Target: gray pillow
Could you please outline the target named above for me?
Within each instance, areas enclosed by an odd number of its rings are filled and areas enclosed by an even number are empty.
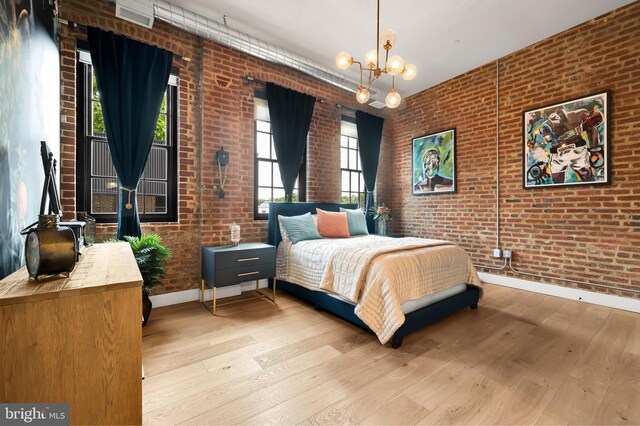
[[[350,209],[340,208],[341,212],[347,212],[347,217],[349,232],[351,236],[360,235],[369,235],[367,227],[366,218],[363,211],[359,209]]]
[[[279,222],[284,226],[288,238],[295,244],[300,241],[317,239],[321,239],[322,237],[319,232],[310,213],[298,216],[285,216],[279,215],[278,218]]]

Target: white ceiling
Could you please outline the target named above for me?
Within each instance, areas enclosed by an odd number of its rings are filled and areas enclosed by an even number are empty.
[[[627,0],[381,0],[380,30],[391,28],[396,31],[397,41],[391,52],[402,56],[406,62],[415,64],[418,69],[417,77],[411,81],[397,80],[396,88],[404,98],[598,16],[634,1]],[[375,48],[376,0],[168,0],[175,4],[220,22],[225,14],[229,26],[314,60],[337,71],[334,58],[339,51],[346,50],[357,60],[363,61],[366,52]],[[391,88],[391,76],[383,76],[375,85],[382,96]],[[352,66],[344,75],[355,82],[360,78],[356,68]]]

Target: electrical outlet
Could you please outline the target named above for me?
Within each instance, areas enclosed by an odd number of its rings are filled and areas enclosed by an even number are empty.
[[[503,254],[501,249],[496,248],[496,249],[493,250],[493,257],[496,258],[502,258],[502,254]]]
[[[511,259],[512,257],[512,251],[510,250],[504,250],[503,254],[505,259]]]

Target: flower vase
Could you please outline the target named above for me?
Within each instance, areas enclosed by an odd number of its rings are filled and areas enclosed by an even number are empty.
[[[378,220],[378,224],[377,233],[380,235],[386,235],[387,231],[387,223],[386,219],[382,218],[379,218]]]

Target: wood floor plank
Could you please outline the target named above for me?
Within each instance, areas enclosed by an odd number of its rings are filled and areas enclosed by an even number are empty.
[[[143,422],[149,424],[175,424],[185,421],[198,414],[256,392],[262,389],[276,384],[303,371],[311,369],[325,363],[330,364],[331,360],[342,354],[330,346],[325,346],[291,359],[260,372],[247,375],[233,383],[229,383],[220,385],[213,380],[207,380],[182,387],[183,393],[180,398],[165,401],[165,406],[143,414]],[[373,350],[377,349],[375,344],[370,344],[368,349]],[[365,349],[358,354],[368,353]]]
[[[335,402],[358,395],[358,390],[366,387],[368,383],[376,383],[377,379],[384,377],[390,380],[396,377],[396,381],[411,380],[411,373],[418,369],[415,361],[418,357],[417,353],[422,353],[436,347],[437,343],[429,339],[425,339],[408,345],[404,350],[392,351],[387,350],[383,356],[369,361],[365,360],[355,365],[347,371],[315,386],[300,387],[301,390],[292,397],[287,399],[256,416],[243,420],[247,424],[295,424],[306,418],[313,424],[332,423],[345,423],[339,419],[322,419],[313,415]],[[369,409],[368,415],[373,409]]]
[[[401,395],[381,406],[368,417],[360,423],[364,425],[412,425],[416,424],[422,419],[426,417],[430,412],[425,408],[404,395]]]
[[[589,345],[556,393],[556,397],[550,401],[537,421],[538,424],[558,423],[577,424],[583,424],[593,422],[599,410],[610,383],[614,372],[618,366],[622,354],[632,330],[628,317],[612,312],[607,318],[603,326],[591,341]]]
[[[213,317],[198,302],[155,309],[148,326],[143,329],[143,359],[148,375],[143,384],[143,420],[145,424],[327,424],[331,423],[396,424],[640,424],[640,315],[495,285],[487,285],[478,310],[464,310],[406,337],[398,351],[379,344],[375,336],[327,313],[321,312],[283,293],[277,306],[257,299],[224,307],[224,316]]]

